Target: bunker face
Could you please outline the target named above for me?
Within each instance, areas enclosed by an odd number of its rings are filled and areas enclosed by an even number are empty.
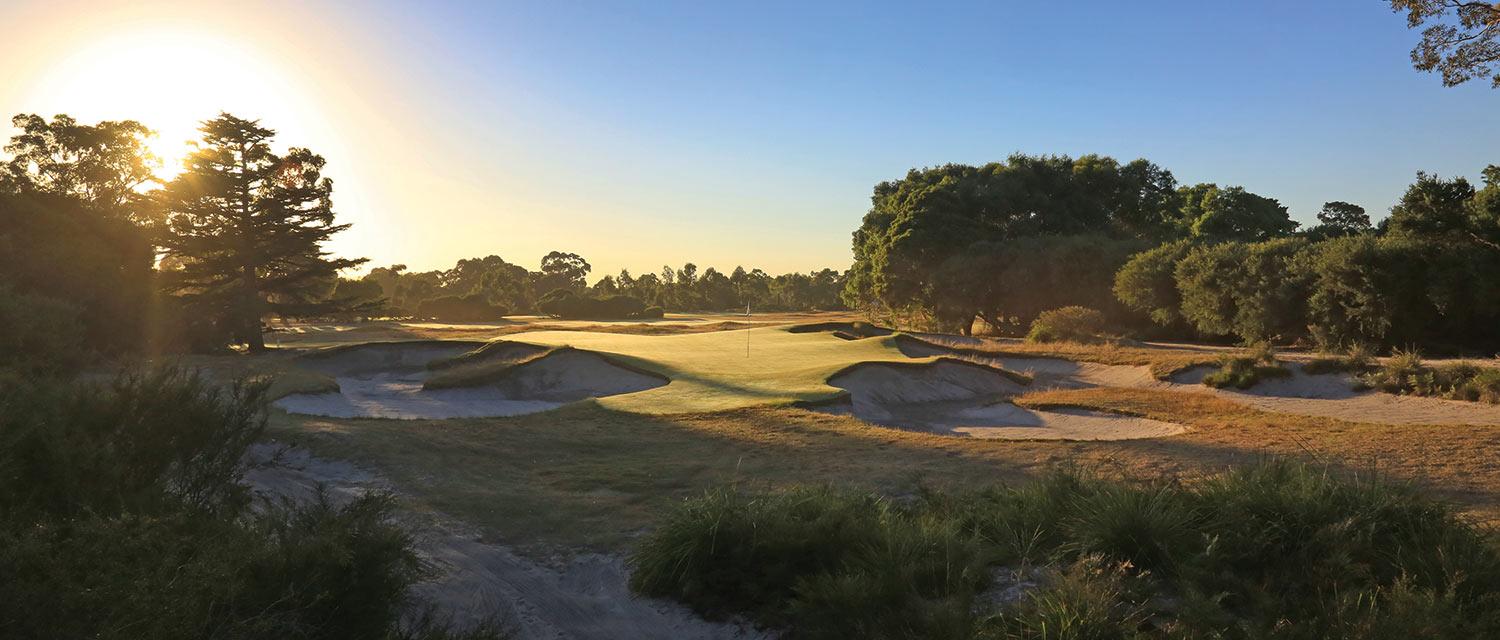
[[[471,387],[424,389],[424,383],[432,374],[431,365],[440,370],[456,358],[474,352],[475,344],[396,343],[364,345],[307,357],[305,366],[334,376],[340,387],[337,393],[295,394],[279,399],[275,405],[289,412],[340,418],[438,419],[512,416],[549,410],[586,398],[630,393],[664,385],[668,380],[621,367],[596,354],[570,349],[557,350],[509,368],[482,383]],[[487,363],[508,355],[519,357],[537,354],[537,348],[509,348],[482,353]]]
[[[1008,400],[1026,388],[998,370],[966,362],[941,360],[930,363],[869,363],[856,366],[831,378],[828,384],[847,390],[848,400],[821,407],[825,411],[850,414],[875,424],[977,438],[1024,439],[1112,440],[1173,436],[1185,430],[1181,425],[1137,417],[1070,409],[1044,411],[1021,408]]]

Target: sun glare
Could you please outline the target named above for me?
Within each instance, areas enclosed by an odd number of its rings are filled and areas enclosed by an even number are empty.
[[[46,71],[28,94],[27,105],[48,115],[65,112],[86,123],[104,119],[136,119],[158,133],[147,146],[162,161],[158,175],[166,180],[178,174],[200,122],[224,111],[259,120],[284,133],[307,133],[310,121],[301,91],[276,67],[274,58],[239,43],[207,34],[158,30],[115,34],[95,41],[91,46],[78,49]]]

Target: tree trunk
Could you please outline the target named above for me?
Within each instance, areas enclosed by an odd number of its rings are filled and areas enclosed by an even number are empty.
[[[243,307],[241,321],[250,353],[260,353],[266,350],[262,328],[262,306],[259,291],[259,286],[254,267],[248,265],[242,268],[242,303]]]

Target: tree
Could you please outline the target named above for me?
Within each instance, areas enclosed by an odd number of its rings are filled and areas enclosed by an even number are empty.
[[[1176,265],[1194,248],[1193,240],[1178,240],[1133,255],[1115,274],[1113,291],[1117,299],[1131,309],[1148,315],[1153,322],[1164,327],[1179,325],[1184,321],[1181,311],[1182,300],[1175,278]]]
[[[1298,225],[1290,219],[1287,208],[1274,199],[1254,194],[1239,186],[1222,188],[1215,184],[1205,183],[1179,189],[1180,208],[1177,221],[1187,235],[1212,240],[1260,241],[1289,235]]]
[[[1347,235],[1369,231],[1372,227],[1370,219],[1363,207],[1343,201],[1331,201],[1324,204],[1321,210],[1317,215],[1317,219],[1325,226],[1343,235]]]
[[[231,339],[247,344],[252,351],[264,351],[262,319],[269,313],[288,318],[337,311],[335,302],[312,300],[307,288],[365,260],[331,258],[321,245],[349,225],[334,223],[331,180],[322,176],[325,159],[304,148],[294,148],[279,156],[269,146],[276,132],[253,121],[222,113],[201,126],[203,139],[185,161],[185,170],[165,188],[162,198],[168,219],[161,245],[177,267],[170,275],[169,288],[201,313],[220,318]]]
[[[12,157],[0,170],[0,190],[16,193],[36,193],[76,198],[98,214],[145,218],[147,199],[138,189],[154,180],[154,169],[160,162],[145,148],[146,140],[155,134],[137,121],[103,121],[95,125],[83,125],[67,115],[56,115],[51,122],[35,114],[14,116],[12,123],[20,132],[4,148]]]
[[[1409,29],[1427,25],[1422,34],[1422,40],[1411,52],[1411,60],[1416,69],[1427,72],[1440,72],[1445,86],[1455,86],[1476,78],[1490,77],[1493,87],[1500,88],[1500,4],[1483,0],[1391,0],[1391,7],[1395,13],[1406,12]]]
[[[1475,190],[1465,178],[1444,179],[1435,175],[1419,172],[1416,180],[1392,209],[1389,221],[1390,230],[1394,233],[1416,237],[1432,237],[1465,234],[1468,230],[1468,204],[1475,194]]]
[[[586,285],[586,279],[592,268],[590,264],[577,254],[552,251],[542,258],[540,276],[535,287],[536,291],[544,294],[556,289],[582,290]]]
[[[1067,156],[1029,156],[1017,153],[1003,162],[974,167],[954,164],[908,172],[904,179],[875,185],[871,208],[853,238],[855,261],[845,277],[844,303],[873,311],[935,310],[934,287],[943,284],[935,280],[947,261],[963,255],[971,245],[1042,236],[1071,236],[1102,233],[1111,238],[1137,238],[1158,241],[1189,233],[1179,219],[1181,213],[1175,180],[1167,170],[1141,159],[1122,166],[1115,159],[1091,154],[1074,159]]]

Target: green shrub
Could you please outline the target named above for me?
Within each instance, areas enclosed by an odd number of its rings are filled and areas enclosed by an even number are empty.
[[[393,503],[389,496],[370,494],[339,504],[322,497],[306,506],[285,503],[253,508],[241,480],[248,446],[260,435],[265,422],[263,385],[237,385],[223,390],[180,370],[164,369],[121,377],[109,384],[72,384],[44,378],[21,383],[0,383],[0,577],[0,624],[8,638],[310,639],[496,637],[488,628],[458,635],[427,618],[409,626],[400,621],[408,606],[408,590],[421,576],[421,566],[406,533],[391,523]]]
[[[538,308],[543,314],[566,319],[624,319],[641,317],[646,310],[644,303],[639,299],[629,295],[606,295],[598,298],[580,294],[568,289],[557,289],[543,296],[538,303]]]
[[[481,322],[502,320],[508,311],[505,307],[493,304],[482,293],[463,296],[442,296],[425,300],[417,306],[416,315],[423,318],[449,322]]]
[[[798,637],[1048,638],[1397,637],[1473,638],[1500,634],[1500,554],[1483,533],[1445,506],[1404,486],[1289,462],[1265,461],[1193,484],[1121,484],[1065,468],[1028,485],[958,494],[927,492],[903,508],[876,497],[821,489],[754,495],[720,489],[685,503],[640,545],[633,559],[636,590],[677,599],[720,614],[739,613]],[[1019,562],[1035,586],[1023,588],[1018,601],[996,596],[985,568],[1012,573]]]
[[[9,369],[23,375],[29,375],[72,372],[86,361],[88,354],[82,345],[85,335],[77,307],[60,300],[40,295],[19,293],[0,283],[0,370]]]
[[[1026,337],[1028,342],[1058,342],[1063,341],[1085,343],[1098,343],[1108,340],[1104,335],[1106,321],[1104,314],[1096,310],[1078,306],[1069,306],[1042,312],[1033,322]]]
[[[1117,299],[1131,309],[1147,314],[1154,323],[1165,327],[1181,325],[1183,318],[1181,312],[1182,300],[1174,276],[1177,263],[1185,257],[1194,246],[1194,240],[1182,240],[1161,245],[1152,249],[1135,254],[1115,275],[1113,291]]]
[[[1396,351],[1382,366],[1361,376],[1359,380],[1364,386],[1389,393],[1398,394],[1441,397],[1459,400],[1500,403],[1500,368],[1480,366],[1466,363],[1456,363],[1433,367],[1426,365],[1418,351],[1409,349]]]
[[[1375,360],[1368,347],[1357,343],[1350,347],[1341,355],[1334,357],[1321,357],[1308,362],[1302,366],[1302,370],[1309,375],[1315,375],[1341,373],[1348,373],[1359,374],[1364,373],[1376,366]]]
[[[660,319],[664,317],[664,311],[662,307],[658,306],[649,306],[642,311],[639,316],[642,319]]]
[[[1288,377],[1292,375],[1290,370],[1279,364],[1274,351],[1263,343],[1251,348],[1242,355],[1224,355],[1219,358],[1219,369],[1204,377],[1203,384],[1216,388],[1225,388],[1248,389],[1263,380]]]

